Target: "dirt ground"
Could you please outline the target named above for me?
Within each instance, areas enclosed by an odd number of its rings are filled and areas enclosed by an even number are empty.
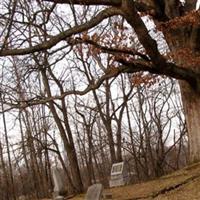
[[[198,163],[185,168],[172,174],[162,177],[156,180],[146,182],[138,184],[130,185],[122,187],[118,187],[104,190],[107,192],[112,193],[112,199],[115,200],[148,200],[152,199],[159,200],[200,200],[200,163]],[[72,200],[84,200],[84,193],[71,199]]]

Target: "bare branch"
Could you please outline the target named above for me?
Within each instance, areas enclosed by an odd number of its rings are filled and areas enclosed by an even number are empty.
[[[43,43],[31,47],[20,49],[5,49],[0,52],[0,56],[2,57],[2,56],[21,55],[25,55],[27,54],[36,52],[46,50],[51,48],[60,42],[60,41],[65,40],[69,37],[78,33],[80,33],[89,29],[95,26],[100,23],[105,19],[107,18],[118,14],[122,12],[119,9],[115,8],[111,7],[113,8],[108,8],[100,12],[97,16],[93,17],[90,21],[83,24],[79,25],[67,30],[62,32],[55,36],[52,36],[48,41],[42,42]]]

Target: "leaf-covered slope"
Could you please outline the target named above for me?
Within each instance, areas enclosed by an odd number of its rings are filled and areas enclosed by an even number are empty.
[[[116,200],[135,200],[139,199],[174,200],[191,200],[200,199],[200,163],[197,163],[169,175],[160,178],[155,180],[142,183],[109,189],[106,190],[106,192],[112,193],[113,199]],[[72,200],[84,200],[84,195],[79,196]]]

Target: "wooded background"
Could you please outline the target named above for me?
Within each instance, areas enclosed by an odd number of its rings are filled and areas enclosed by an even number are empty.
[[[15,199],[19,196],[26,195],[29,199],[49,197],[53,189],[51,170],[53,166],[62,167],[68,189],[67,194],[82,193],[91,183],[100,182],[106,187],[108,183],[112,164],[123,160],[127,162],[132,183],[157,177],[178,169],[186,165],[200,160],[200,138],[199,134],[200,124],[200,35],[200,15],[199,10],[195,10],[197,1],[189,0],[182,2],[178,0],[94,0],[34,0],[30,1],[20,0],[3,0],[0,4],[0,70],[0,85],[1,119],[2,127],[0,138],[0,195],[3,200]]]

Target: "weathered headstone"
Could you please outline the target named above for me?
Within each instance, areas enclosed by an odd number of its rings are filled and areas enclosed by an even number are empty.
[[[18,200],[26,200],[27,199],[25,195],[22,195],[18,197]]]
[[[120,163],[116,163],[112,165],[111,172],[111,177],[109,183],[110,187],[113,187],[125,185],[129,183],[129,179],[130,179],[128,172],[127,167],[125,162],[118,162]]]
[[[58,200],[64,200],[64,197],[62,196],[57,196],[53,199]]]
[[[53,168],[52,172],[53,176],[54,187],[53,198],[56,200],[61,200],[64,198],[61,196],[60,195],[65,193],[66,189],[65,188],[63,177],[61,173],[61,170],[56,168]]]
[[[110,192],[105,192],[107,191],[103,192],[103,199],[106,200],[111,200],[112,198],[112,193]]]
[[[98,183],[99,184],[95,184],[89,187],[86,194],[85,200],[101,200],[102,198],[103,189],[103,185]]]

